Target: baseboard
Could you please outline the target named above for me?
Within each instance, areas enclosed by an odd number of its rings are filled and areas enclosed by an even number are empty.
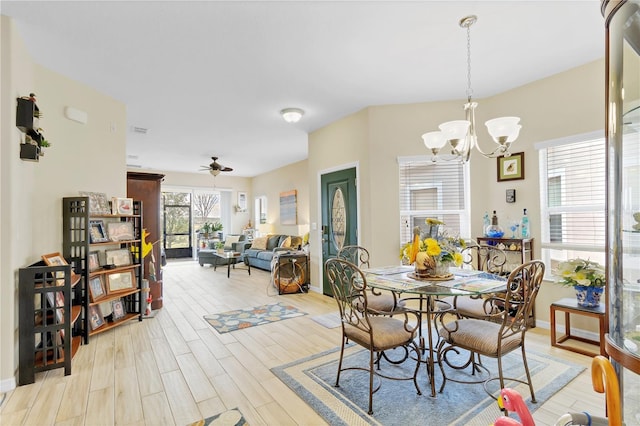
[[[15,377],[11,377],[11,378],[0,380],[0,392],[5,393],[9,392],[15,389],[16,387],[16,382]]]
[[[596,341],[600,341],[599,333],[575,328],[571,327],[571,335],[573,336],[580,337]],[[544,321],[536,320],[536,326],[545,329],[550,330],[550,322]],[[564,324],[556,325],[556,332],[558,337],[563,336],[565,331]]]

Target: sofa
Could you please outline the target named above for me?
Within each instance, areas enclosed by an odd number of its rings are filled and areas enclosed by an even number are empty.
[[[243,257],[245,264],[264,270],[270,271],[272,258],[277,251],[286,250],[299,250],[302,243],[302,238],[297,236],[292,236],[280,234],[276,234],[263,237],[254,238],[250,246],[246,245],[243,252]]]
[[[203,249],[198,249],[198,261],[200,265],[209,264],[219,266],[226,265],[229,260],[220,258],[213,255],[213,253],[217,250],[215,246],[218,241],[212,241],[208,243],[208,247]],[[228,234],[224,242],[224,251],[233,251],[242,253],[246,244],[245,239],[245,235],[232,234]],[[236,260],[232,259],[230,260],[234,261]]]

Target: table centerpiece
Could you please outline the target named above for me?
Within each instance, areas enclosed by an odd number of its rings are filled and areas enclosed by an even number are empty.
[[[465,246],[465,242],[460,238],[452,237],[447,234],[445,230],[436,234],[431,231],[435,227],[440,228],[444,223],[437,220],[428,218],[425,222],[428,226],[429,231],[426,238],[421,238],[421,231],[420,227],[415,227],[413,231],[414,236],[413,241],[404,245],[401,250],[400,257],[409,264],[415,264],[415,271],[411,275],[416,279],[444,280],[453,278],[453,274],[449,273],[449,267],[453,264],[459,267],[463,261],[463,257],[461,251]]]

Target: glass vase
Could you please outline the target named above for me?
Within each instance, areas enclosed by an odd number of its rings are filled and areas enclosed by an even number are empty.
[[[433,268],[427,270],[427,275],[435,277],[443,277],[449,275],[449,272],[450,262],[439,262],[438,260]]]

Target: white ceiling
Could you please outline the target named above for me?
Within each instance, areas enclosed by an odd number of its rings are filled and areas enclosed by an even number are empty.
[[[604,53],[604,24],[598,0],[530,1],[31,1],[1,1],[0,13],[13,17],[34,61],[90,86],[127,104],[127,164],[165,171],[196,172],[216,154],[221,164],[234,168],[230,175],[251,177],[307,158],[307,134],[369,105],[396,104],[466,98],[466,31],[457,25],[461,17],[476,13],[479,21],[471,28],[473,97],[483,98],[603,57]],[[307,112],[298,124],[287,124],[278,113],[285,107],[300,107]],[[133,126],[149,129],[145,136],[130,131]]]

